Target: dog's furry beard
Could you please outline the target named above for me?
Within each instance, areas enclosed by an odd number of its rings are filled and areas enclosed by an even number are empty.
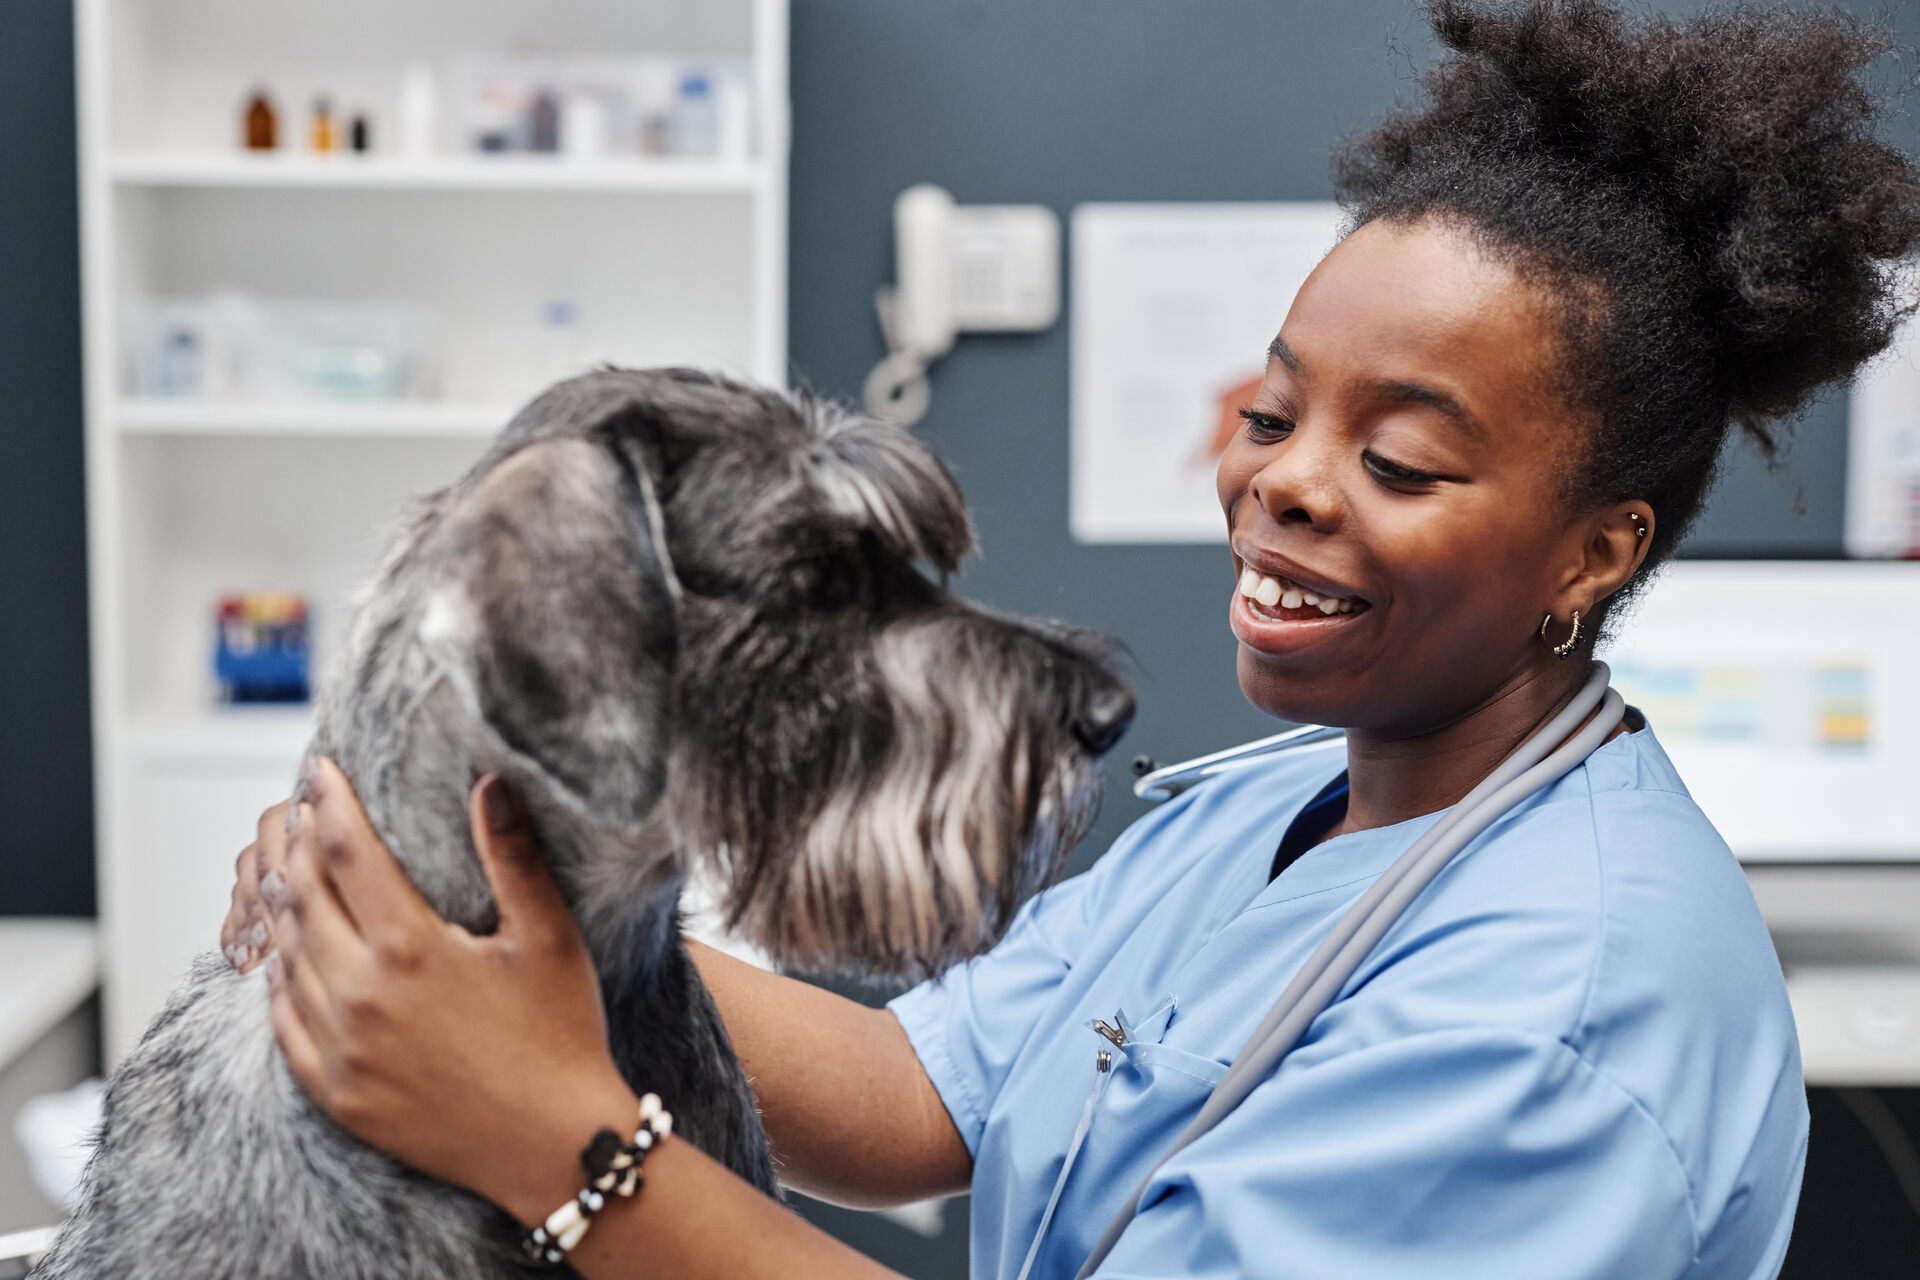
[[[1006,709],[1018,704],[1000,684],[1015,678],[993,633],[931,622],[889,629],[873,645],[874,669],[886,700],[888,729],[874,760],[849,752],[837,781],[818,800],[797,831],[767,831],[731,788],[718,788],[700,817],[728,892],[722,902],[727,921],[784,965],[806,971],[851,973],[878,979],[915,981],[985,950],[1002,934],[1018,906],[1055,878],[1067,854],[1085,833],[1098,809],[1101,775],[1084,754],[1072,751],[1056,718],[1018,718]]]

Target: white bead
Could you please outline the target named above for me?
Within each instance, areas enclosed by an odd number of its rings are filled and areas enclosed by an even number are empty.
[[[672,1131],[672,1117],[670,1113],[663,1111],[659,1114],[654,1127],[658,1137],[663,1140],[669,1137]]]
[[[643,1124],[661,1111],[662,1103],[659,1095],[649,1092],[640,1099],[639,1108],[639,1118]]]
[[[604,1207],[604,1196],[598,1191],[590,1191],[586,1198],[586,1207],[590,1210],[597,1212]]]
[[[544,1225],[549,1235],[559,1239],[574,1226],[586,1221],[577,1201],[569,1200],[549,1216]]]
[[[642,1151],[649,1150],[653,1143],[653,1135],[649,1130],[641,1129],[635,1135],[635,1145]]]
[[[585,1235],[591,1221],[583,1218],[572,1226],[566,1233],[559,1238],[558,1243],[561,1249],[570,1252],[578,1243],[581,1238]]]

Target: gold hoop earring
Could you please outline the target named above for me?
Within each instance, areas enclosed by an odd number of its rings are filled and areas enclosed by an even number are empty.
[[[1571,631],[1566,641],[1562,644],[1550,646],[1555,655],[1563,660],[1569,657],[1578,643],[1581,635],[1580,615],[1577,610],[1573,612]],[[1541,639],[1546,641],[1546,634],[1553,617],[1550,611],[1543,620],[1539,633]]]

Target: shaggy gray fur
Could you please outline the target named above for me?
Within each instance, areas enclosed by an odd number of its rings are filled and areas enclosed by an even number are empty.
[[[971,547],[971,531],[953,479],[913,438],[894,428],[694,371],[600,371],[558,385],[527,406],[468,475],[422,502],[357,606],[342,661],[324,690],[312,752],[337,759],[412,881],[444,917],[481,932],[496,924],[491,898],[468,839],[466,795],[480,773],[497,769],[516,787],[598,963],[618,1065],[636,1089],[661,1092],[683,1136],[770,1193],[776,1184],[751,1092],[679,936],[677,898],[686,868],[702,860],[718,874],[731,920],[785,964],[906,976],[928,973],[991,944],[1022,899],[1047,883],[1091,816],[1095,756],[1113,744],[1132,707],[1095,641],[1064,628],[999,618],[952,597],[937,583]],[[274,1044],[263,980],[205,956],[112,1079],[82,1202],[36,1274],[48,1280],[221,1277],[371,1280],[532,1275],[507,1216],[475,1197],[401,1167],[343,1132],[293,1082]]]

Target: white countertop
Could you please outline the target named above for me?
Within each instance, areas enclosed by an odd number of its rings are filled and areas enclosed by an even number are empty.
[[[0,1070],[4,1068],[87,999],[99,983],[97,930],[93,920],[50,917],[0,917]]]

